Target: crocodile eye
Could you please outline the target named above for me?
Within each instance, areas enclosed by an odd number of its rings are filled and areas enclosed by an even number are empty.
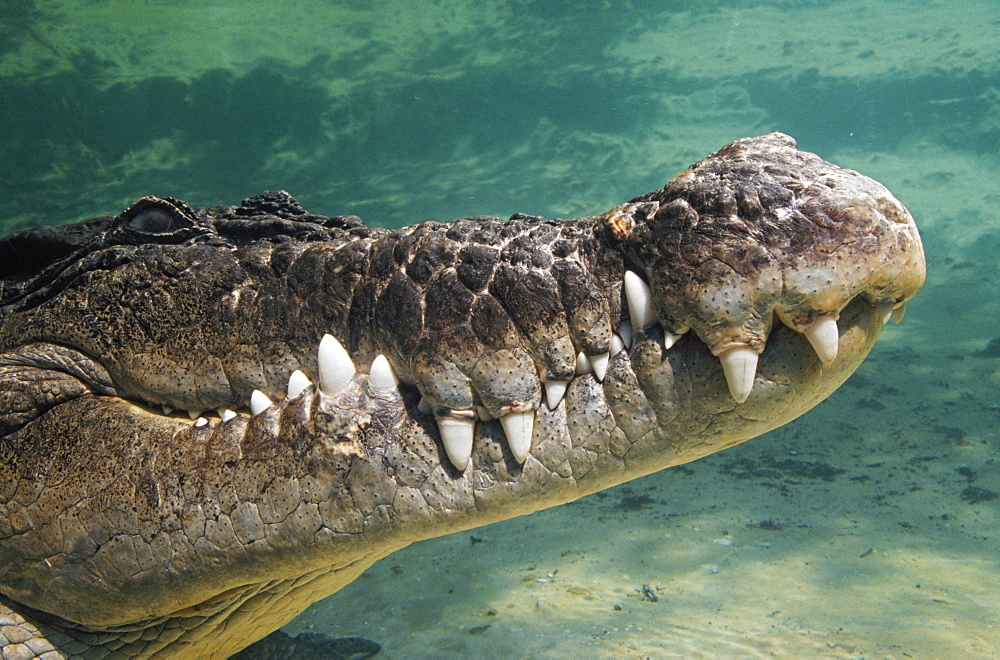
[[[211,229],[200,221],[184,202],[169,197],[163,198],[148,196],[137,201],[121,214],[108,237],[113,242],[129,244],[154,243],[179,243],[206,232]]]
[[[174,218],[164,210],[156,208],[147,208],[137,214],[129,220],[127,225],[129,229],[138,232],[150,234],[169,233],[174,227]]]

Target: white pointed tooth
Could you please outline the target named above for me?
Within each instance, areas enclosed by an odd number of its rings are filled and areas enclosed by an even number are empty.
[[[576,361],[576,374],[579,375],[590,373],[593,371],[590,361],[583,352],[579,352]]]
[[[485,406],[479,405],[475,405],[475,411],[479,420],[486,422],[494,420],[495,418]]]
[[[625,345],[623,340],[617,333],[613,333],[610,344],[610,355],[616,355],[620,352],[625,349]]]
[[[832,316],[820,316],[803,329],[803,335],[807,338],[822,362],[826,364],[832,363],[837,356],[839,341],[839,333],[836,321]]]
[[[891,315],[894,322],[898,324],[903,320],[905,313],[905,302],[894,308]]]
[[[201,416],[201,411],[197,409],[188,409],[187,413],[190,419],[194,420]]]
[[[655,324],[657,320],[652,308],[652,293],[650,287],[639,275],[632,271],[625,271],[624,286],[629,309],[632,326],[634,330],[642,330]]]
[[[464,470],[468,465],[471,455],[476,421],[475,417],[442,417],[437,419],[439,429],[447,456],[452,464],[459,470]]]
[[[515,459],[518,463],[522,463],[526,458],[530,450],[533,431],[534,419],[535,414],[534,410],[523,411],[510,413],[501,417],[500,421],[507,439],[508,444]]]
[[[370,389],[382,391],[388,391],[396,388],[398,384],[398,380],[390,364],[385,356],[380,354],[374,360],[371,367],[368,383]]]
[[[208,422],[204,417],[198,417],[195,421],[193,426],[195,427],[199,427],[206,426]]]
[[[175,409],[169,406],[164,404],[162,408],[164,415],[168,415],[172,414]]]
[[[287,398],[292,399],[298,396],[306,389],[312,385],[312,383],[306,375],[300,370],[296,370],[291,373],[287,386]]]
[[[887,323],[892,316],[894,309],[893,303],[889,302],[885,302],[883,303],[879,303],[875,306],[876,312],[882,320],[883,325]]]
[[[744,347],[735,347],[725,351],[718,356],[722,364],[724,372],[732,398],[738,403],[746,401],[752,390],[759,355],[752,350]]]
[[[258,415],[272,405],[272,402],[265,394],[258,390],[254,390],[251,395],[250,400],[250,407],[252,415]]]
[[[610,356],[610,353],[606,352],[601,354],[592,356],[588,356],[591,365],[596,378],[599,382],[603,382],[607,369]]]
[[[356,373],[356,369],[354,364],[347,352],[337,339],[331,335],[325,334],[320,343],[318,351],[318,369],[319,383],[321,391],[329,395],[337,394],[349,383]]]
[[[556,409],[564,397],[569,381],[563,380],[552,380],[544,383],[546,395],[546,399],[549,407],[552,410]]]
[[[664,331],[663,336],[663,347],[666,351],[673,347],[676,343],[682,336],[682,334],[677,334],[666,331]]]
[[[237,416],[236,413],[228,409],[224,409],[220,415],[223,422],[229,421]]]
[[[632,344],[633,334],[633,328],[630,321],[623,321],[618,329],[618,334],[621,338],[626,348],[630,348]]]
[[[425,396],[421,396],[417,407],[418,411],[424,414],[428,415],[433,414],[433,409],[430,403]]]

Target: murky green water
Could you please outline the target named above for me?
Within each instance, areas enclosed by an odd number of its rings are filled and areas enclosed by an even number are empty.
[[[922,229],[929,265],[928,283],[900,326],[891,328],[861,371],[827,403],[791,426],[729,451],[571,505],[480,530],[473,546],[465,535],[421,543],[373,567],[364,578],[290,625],[381,641],[386,657],[598,657],[743,654],[921,657],[991,656],[1000,652],[1000,462],[1000,404],[1000,57],[1000,6],[994,1],[564,1],[175,2],[5,2],[0,17],[0,231],[117,212],[141,195],[172,195],[195,205],[233,203],[267,188],[285,188],[311,211],[360,215],[370,223],[396,225],[475,214],[524,212],[562,217],[596,213],[663,184],[675,172],[734,138],[780,130],[797,138],[801,147],[877,178],[907,204]],[[660,595],[657,603],[640,598],[644,583]]]

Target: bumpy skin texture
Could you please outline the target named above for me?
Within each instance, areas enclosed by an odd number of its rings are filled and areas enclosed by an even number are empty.
[[[882,329],[882,314],[917,294],[924,277],[923,253],[910,215],[876,182],[797,150],[790,137],[774,134],[732,143],[657,190],[596,217],[557,222],[523,215],[427,223],[395,231],[364,227],[357,218],[309,215],[285,193],[265,193],[235,206],[192,209],[174,199],[144,198],[118,216],[16,234],[0,244],[0,647],[9,655],[227,655],[285,623],[312,602],[337,590],[378,559],[411,542],[538,510],[731,446],[785,423],[825,398],[855,370]],[[460,471],[446,458],[436,420],[471,414],[477,407],[488,417],[535,409],[534,434],[524,463],[515,460],[498,422],[478,422],[468,467]],[[317,374],[316,346],[325,332],[341,340],[359,371],[338,393],[310,387],[294,398],[281,398],[291,371]],[[649,281],[659,325],[636,329],[630,348],[620,350],[615,334],[628,314],[621,289],[627,269]],[[717,355],[735,346],[760,354],[751,395],[738,405],[730,395]],[[824,365],[800,332],[822,315],[837,317],[837,359]],[[401,384],[374,387],[366,374],[378,354],[386,355]],[[595,357],[613,351],[603,380],[577,370],[578,354]],[[542,401],[547,382],[568,381],[565,395],[554,408]],[[254,388],[276,401],[256,416],[244,411]],[[160,412],[162,406],[202,412],[207,424]],[[241,411],[226,422],[204,412],[218,408]],[[690,330],[665,350],[664,333]]]

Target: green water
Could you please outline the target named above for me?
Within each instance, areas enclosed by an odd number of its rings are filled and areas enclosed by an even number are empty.
[[[881,657],[986,657],[1000,653],[1000,496],[998,389],[1000,385],[1000,314],[1000,7],[996,1],[547,1],[193,2],[1,0],[0,22],[0,232],[117,212],[144,194],[176,196],[196,205],[234,203],[263,189],[285,188],[312,212],[359,215],[370,223],[396,226],[425,220],[520,211],[562,217],[597,213],[661,185],[678,170],[735,138],[778,130],[794,135],[802,148],[881,180],[909,207],[922,231],[929,262],[928,286],[848,385],[803,420],[743,446],[572,505],[477,531],[487,542],[471,546],[466,535],[421,543],[378,564],[354,585],[312,609],[288,628],[364,636],[383,643],[385,657],[603,657],[779,654]],[[643,583],[660,590],[657,604],[636,597]]]

